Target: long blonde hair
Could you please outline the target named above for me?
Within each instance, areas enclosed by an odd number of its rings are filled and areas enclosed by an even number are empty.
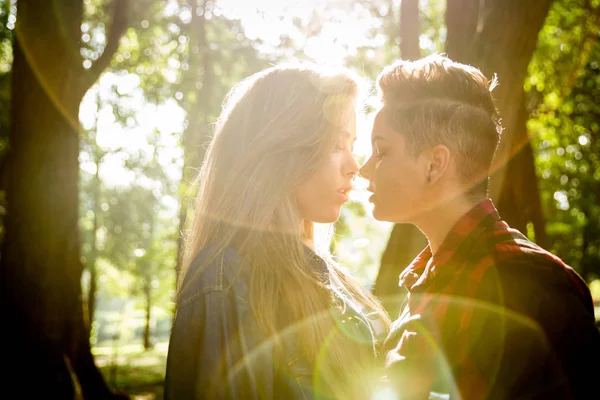
[[[336,129],[348,115],[348,107],[356,106],[360,87],[358,79],[348,70],[327,70],[313,66],[302,66],[274,67],[253,75],[235,86],[227,97],[199,175],[199,185],[191,234],[187,239],[183,262],[182,279],[198,252],[209,245],[215,255],[234,244],[250,271],[250,304],[261,327],[270,337],[277,337],[288,324],[301,326],[299,337],[301,354],[310,362],[318,363],[323,371],[323,386],[334,393],[344,385],[333,382],[337,378],[348,381],[355,378],[364,362],[358,353],[351,350],[350,339],[338,334],[335,320],[327,311],[332,303],[332,289],[350,303],[357,305],[389,327],[389,318],[375,297],[357,283],[322,250],[319,255],[326,259],[330,284],[326,286],[318,279],[307,257],[306,246],[322,249],[329,247],[315,243],[314,222],[301,220],[293,191],[318,168],[332,149]]]

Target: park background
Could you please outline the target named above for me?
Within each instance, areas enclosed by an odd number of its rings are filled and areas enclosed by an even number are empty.
[[[505,220],[569,263],[590,284],[600,318],[600,15],[600,0],[301,0],[0,0],[0,290],[5,348],[15,347],[13,365],[28,366],[32,385],[42,385],[48,398],[60,398],[66,384],[78,398],[111,398],[110,389],[141,399],[161,399],[169,332],[173,316],[181,232],[189,221],[193,182],[225,94],[236,82],[262,69],[283,62],[306,61],[353,68],[364,78],[373,81],[382,68],[398,58],[413,59],[440,52],[479,68],[490,78],[496,74],[501,84],[494,92],[505,129],[492,182],[491,195]],[[398,273],[426,243],[421,233],[412,226],[377,222],[371,218],[365,181],[360,178],[337,224],[331,248],[337,259],[380,297],[397,293]],[[370,97],[361,118],[355,152],[361,162],[370,154],[369,130],[377,99]],[[60,384],[47,377],[64,367],[71,379]],[[393,315],[397,311],[392,304],[385,304]]]

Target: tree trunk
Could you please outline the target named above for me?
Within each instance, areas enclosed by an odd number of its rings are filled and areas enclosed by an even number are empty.
[[[151,297],[152,292],[151,289],[151,282],[149,278],[144,279],[144,294],[146,302],[146,320],[145,324],[143,344],[146,351],[151,349],[153,345],[150,338],[151,330],[150,323],[151,325],[151,306],[152,308]]]
[[[15,388],[24,392],[21,397],[73,399],[79,386],[85,399],[114,398],[94,364],[89,342],[89,334],[84,322],[80,284],[82,269],[79,253],[78,220],[78,174],[79,170],[78,113],[79,104],[86,90],[98,78],[82,68],[79,53],[80,28],[83,14],[83,1],[66,1],[29,0],[18,2],[13,68],[11,124],[9,140],[10,148],[6,156],[7,179],[7,214],[5,220],[6,235],[2,248],[0,264],[0,305],[6,329],[2,330],[10,368],[4,378]],[[109,57],[108,53],[98,60],[96,72]],[[109,52],[114,43],[106,46]]]
[[[526,128],[527,112],[525,108],[523,84],[527,74],[527,68],[536,45],[538,34],[549,11],[551,0],[524,2],[520,0],[486,0],[480,10],[476,0],[448,0],[447,17],[448,34],[446,46],[448,56],[458,61],[471,64],[481,69],[484,74],[490,78],[496,73],[500,84],[494,91],[504,130],[492,169],[492,175],[490,193],[504,219],[515,228],[525,232],[527,223],[533,223],[536,242],[542,246],[546,246],[545,222],[541,207],[541,203],[534,163],[533,153]],[[474,21],[479,21],[479,29],[473,34]]]
[[[143,242],[146,253],[142,258],[138,259],[139,270],[143,278],[143,292],[146,303],[146,307],[145,312],[146,314],[143,341],[144,351],[150,350],[153,346],[151,339],[152,296],[152,282],[156,268],[156,263],[153,250],[156,248],[154,244],[155,236],[156,213],[151,213],[148,220],[148,233]],[[157,160],[158,156],[157,152],[158,148],[154,146],[153,160]],[[149,195],[149,201],[156,202],[154,195]]]
[[[490,78],[497,73],[500,84],[494,93],[505,130],[494,162],[490,193],[504,219],[513,227],[525,232],[528,222],[533,224],[536,242],[544,247],[547,241],[533,154],[526,128],[527,113],[525,108],[523,84],[527,73],[527,67],[536,45],[538,33],[548,12],[551,0],[526,2],[519,0],[485,0],[482,5],[481,0],[447,0],[446,22],[447,28],[446,54],[453,60],[474,65]],[[418,252],[417,248],[398,247],[398,243],[415,243],[422,233],[401,228],[394,228],[383,257],[375,292],[385,294],[397,292],[397,277],[402,270]],[[388,263],[387,259],[403,261]]]
[[[419,33],[420,35],[419,12],[419,0],[402,0],[400,10],[400,54],[403,60],[414,60],[420,58]]]
[[[480,6],[481,0],[447,0],[447,6],[445,18],[447,30],[446,43],[446,53],[452,58],[459,60],[468,60],[471,50],[466,44],[471,42],[476,36],[478,22],[480,11]]]
[[[205,150],[203,146],[209,136],[208,126],[209,116],[209,99],[212,89],[212,66],[209,48],[206,36],[206,9],[207,1],[204,0],[202,6],[197,9],[203,10],[202,15],[198,15],[197,11],[193,12],[191,22],[188,26],[189,32],[189,67],[182,80],[187,87],[195,88],[193,99],[188,99],[184,105],[188,120],[188,125],[183,135],[184,162],[180,190],[181,194],[180,203],[178,249],[176,266],[177,282],[178,288],[185,240],[183,233],[186,229],[188,211],[191,205],[190,194],[194,180],[204,158]],[[197,0],[191,0],[194,5]],[[197,7],[192,7],[194,11]]]
[[[100,192],[101,182],[99,172],[100,164],[104,154],[100,155],[99,152],[102,150],[94,149],[94,154],[96,166],[96,172],[93,179],[93,204],[92,206],[94,215],[93,219],[92,236],[91,250],[89,259],[87,261],[87,267],[90,273],[90,286],[87,300],[88,312],[88,317],[90,328],[94,320],[94,316],[96,305],[97,283],[97,266],[96,266],[98,255],[98,233],[99,225],[98,216],[100,209]]]

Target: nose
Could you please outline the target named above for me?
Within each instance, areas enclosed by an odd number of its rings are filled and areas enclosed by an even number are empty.
[[[352,178],[356,176],[359,172],[360,167],[354,155],[350,154],[350,155],[346,163],[345,175],[349,176]]]
[[[362,166],[359,170],[359,175],[364,178],[368,180],[372,179],[371,178],[371,169],[372,157],[370,157]]]

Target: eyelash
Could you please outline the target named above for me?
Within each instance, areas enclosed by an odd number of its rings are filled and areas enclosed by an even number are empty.
[[[338,143],[340,142],[334,144],[334,148],[333,151],[337,153],[337,152],[341,152],[345,150],[346,150],[346,146],[342,143]]]

